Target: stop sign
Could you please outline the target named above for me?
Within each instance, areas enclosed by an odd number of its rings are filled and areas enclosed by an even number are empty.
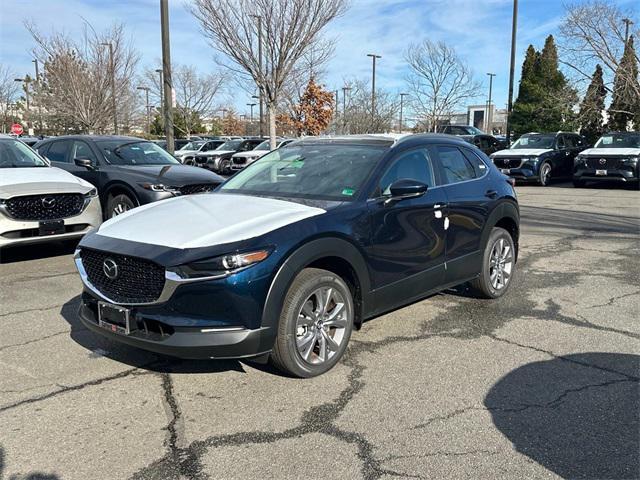
[[[11,127],[11,133],[15,134],[16,135],[22,135],[22,134],[24,131],[22,125],[18,124],[13,124]]]

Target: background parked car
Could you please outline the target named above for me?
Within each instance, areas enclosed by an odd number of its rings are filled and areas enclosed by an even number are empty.
[[[232,155],[238,152],[242,152],[252,150],[264,141],[264,138],[250,138],[252,139],[236,140],[231,140],[226,142],[213,152],[201,155],[206,157],[206,163],[201,163],[205,168],[214,171],[218,173],[227,174],[231,172],[231,159]],[[195,160],[200,163],[200,160]]]
[[[22,142],[13,138],[0,136],[0,247],[9,245],[75,238],[79,238],[102,223],[102,214],[97,189],[91,184],[60,169],[51,167],[46,160]]]
[[[530,133],[523,135],[508,149],[499,151],[491,155],[494,164],[505,174],[519,181],[536,182],[543,186],[547,186],[552,178],[568,178],[572,176],[574,159],[578,153],[586,148],[586,143],[583,137],[575,133],[557,132],[559,133]]]
[[[195,140],[184,145],[181,149],[174,152],[174,156],[179,159],[183,164],[192,165],[195,163],[193,160],[196,154],[200,152],[206,152],[214,150],[224,142],[219,140]]]
[[[202,167],[206,160],[206,155],[212,153],[216,150],[227,141],[225,140],[208,140],[200,149],[199,151],[193,154],[185,155],[182,159],[182,163],[189,165],[193,165]]]
[[[597,141],[594,147],[583,151],[577,156],[574,163],[573,182],[576,187],[583,187],[588,182],[608,180],[624,183],[634,183],[636,187],[640,187],[640,132],[613,132],[605,134]]]
[[[159,146],[151,142],[137,138],[120,136],[101,136],[77,135],[45,140],[36,145],[37,150],[55,166],[67,171],[89,182],[97,187],[104,210],[104,218],[110,218],[137,206],[159,200],[181,195],[211,191],[224,180],[217,175],[191,166],[183,165]]]
[[[484,134],[479,134],[475,135],[460,135],[460,137],[477,147],[487,155],[490,155],[495,152],[506,148],[506,143],[500,141],[492,135]]]
[[[468,125],[446,125],[439,128],[437,132],[441,133],[455,135],[479,135],[486,133],[474,126]]]
[[[252,150],[237,153],[232,155],[230,169],[233,171],[237,171],[242,169],[254,162],[271,151],[270,146],[270,140],[265,140]],[[277,139],[276,148],[280,148],[294,141],[293,139]]]

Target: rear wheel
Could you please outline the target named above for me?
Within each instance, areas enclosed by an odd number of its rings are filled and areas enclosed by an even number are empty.
[[[120,194],[113,196],[109,196],[107,203],[106,218],[109,219],[119,215],[135,207],[135,203],[128,195],[124,194]]]
[[[484,251],[482,269],[479,277],[472,281],[472,286],[483,298],[497,298],[505,294],[509,287],[515,271],[515,247],[513,239],[509,233],[505,229],[498,227],[494,227],[490,235]]]
[[[541,186],[548,186],[551,179],[552,168],[551,164],[547,162],[543,162],[540,166],[539,173],[539,182]]]
[[[329,271],[309,267],[298,274],[287,293],[280,317],[277,337],[271,356],[271,361],[278,369],[297,377],[307,378],[322,374],[331,369],[340,359],[346,349],[353,328],[354,312],[353,298],[350,289],[340,277]]]

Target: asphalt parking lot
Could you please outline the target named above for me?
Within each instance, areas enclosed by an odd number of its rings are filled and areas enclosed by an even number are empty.
[[[41,246],[4,252],[0,272],[0,477],[15,480],[122,478],[152,479],[307,478],[640,478],[639,390],[640,364],[640,193],[631,190],[604,188],[573,189],[566,185],[547,187],[518,187],[522,213],[521,249],[517,275],[508,295],[496,302],[475,299],[462,287],[372,320],[354,334],[345,359],[329,374],[310,380],[288,379],[265,367],[244,362],[203,362],[174,360],[113,344],[83,329],[75,315],[81,286],[70,257],[74,245]]]

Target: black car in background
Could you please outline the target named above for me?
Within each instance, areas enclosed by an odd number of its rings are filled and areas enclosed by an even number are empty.
[[[493,136],[486,134],[478,134],[474,135],[458,135],[466,141],[474,145],[487,155],[490,155],[498,151],[506,148],[506,142],[502,142]]]
[[[579,187],[585,186],[587,182],[612,181],[628,184],[635,184],[636,188],[640,186],[640,132],[612,132],[604,135],[597,141],[593,148],[582,151],[576,158],[574,163],[573,180],[574,186]]]
[[[547,186],[552,178],[570,178],[573,172],[574,158],[587,147],[585,140],[581,135],[575,133],[560,132],[556,133],[530,133],[522,135],[509,149],[499,151],[491,155],[494,164],[505,174],[519,181],[538,183],[543,186]]]
[[[59,137],[44,140],[35,146],[38,152],[49,160],[53,166],[63,169],[93,184],[98,190],[105,218],[111,218],[137,206],[160,200],[177,196],[211,191],[224,181],[219,175],[191,166],[181,165],[179,161],[153,142],[133,137],[76,135]]]
[[[454,135],[458,136],[467,135],[481,135],[486,133],[474,126],[468,125],[446,125],[439,128],[438,131],[440,133]]]
[[[257,137],[248,139],[230,140],[221,145],[215,151],[197,154],[194,158],[197,164],[215,172],[223,174],[227,174],[231,173],[231,158],[235,153],[248,151],[252,150],[263,142],[264,138]]]

